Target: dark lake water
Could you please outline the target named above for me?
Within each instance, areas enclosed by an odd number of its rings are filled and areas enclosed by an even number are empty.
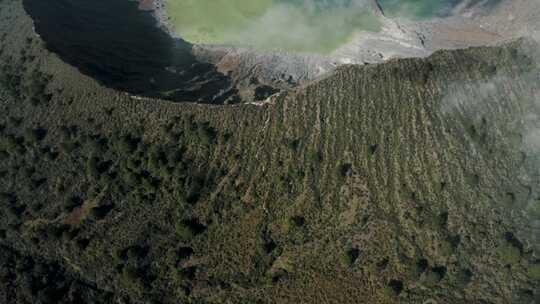
[[[191,44],[174,38],[155,26],[155,21],[149,12],[140,11],[135,1],[122,0],[24,0],[24,8],[34,20],[36,31],[44,40],[48,49],[59,55],[61,59],[76,67],[82,72],[96,79],[106,86],[139,95],[164,98],[177,101],[200,101],[219,103],[226,99],[233,91],[229,90],[231,82],[226,76],[216,71],[215,67],[209,64],[198,62],[191,52]]]

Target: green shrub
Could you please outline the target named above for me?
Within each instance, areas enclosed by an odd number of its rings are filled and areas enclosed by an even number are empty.
[[[121,155],[125,155],[131,153],[132,153],[137,149],[140,139],[132,137],[131,135],[126,135],[121,137],[118,141],[118,145],[117,147]]]
[[[138,284],[140,279],[138,270],[136,267],[129,265],[127,265],[123,267],[122,272],[122,278],[129,283],[133,283]]]
[[[99,159],[95,156],[91,156],[87,161],[86,167],[87,169],[87,175],[94,178],[98,178],[100,174],[99,169]]]
[[[2,148],[8,153],[12,155],[17,154],[21,154],[25,152],[27,150],[24,146],[24,138],[20,137],[16,137],[13,135],[8,135],[7,137],[3,138],[1,142],[0,143]]]
[[[528,275],[532,278],[536,280],[540,280],[540,264],[534,264],[528,267]]]
[[[344,266],[351,266],[355,263],[358,258],[360,254],[360,251],[356,248],[352,248],[347,250],[342,254],[341,259],[341,261]]]
[[[192,230],[183,222],[177,222],[175,226],[176,228],[176,235],[182,239],[187,240],[188,240],[194,237],[194,234]]]
[[[217,134],[216,130],[208,125],[207,123],[198,123],[197,126],[197,133],[199,138],[202,143],[207,145],[211,144],[215,141]]]
[[[122,180],[125,185],[129,188],[135,187],[140,182],[139,178],[135,173],[128,171],[126,171],[122,176]]]

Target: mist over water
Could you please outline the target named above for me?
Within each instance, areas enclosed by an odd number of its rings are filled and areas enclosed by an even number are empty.
[[[177,34],[191,43],[202,44],[244,46],[264,50],[281,50],[327,54],[346,43],[356,34],[363,31],[378,32],[382,25],[374,10],[377,2],[373,0],[214,0],[166,0],[167,13],[176,29]],[[387,16],[420,19],[450,15],[458,5],[470,6],[481,3],[486,4],[497,2],[500,0],[447,0],[443,1],[421,0],[379,0],[378,3]]]
[[[211,1],[191,0],[167,0],[167,12],[176,28],[177,33],[183,38],[192,43],[243,46],[247,46],[265,50],[282,50],[304,52],[329,53],[348,41],[358,31],[377,31],[380,27],[380,23],[369,6],[366,0],[220,0]]]
[[[401,0],[379,0],[380,4],[388,15],[400,15],[408,17],[425,18],[440,16],[449,15],[454,7],[464,0],[448,0],[444,1],[422,0],[409,0],[405,1]]]

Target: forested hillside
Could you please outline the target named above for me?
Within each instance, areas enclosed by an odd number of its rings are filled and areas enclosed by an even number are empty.
[[[18,1],[0,0],[0,62],[0,74],[0,303],[537,303],[540,299],[540,247],[537,223],[540,219],[538,160],[535,132],[538,94],[536,83],[537,62],[530,50],[534,42],[516,41],[502,46],[438,52],[428,58],[395,60],[381,65],[344,66],[323,79],[273,96],[264,103],[214,106],[140,98],[106,88],[47,52]]]

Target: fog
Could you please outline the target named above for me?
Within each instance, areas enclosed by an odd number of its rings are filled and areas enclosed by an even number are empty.
[[[493,202],[497,207],[505,209],[516,223],[521,223],[520,234],[533,243],[529,244],[540,250],[540,85],[540,36],[538,32],[523,31],[522,36],[526,38],[516,53],[514,60],[519,63],[520,71],[516,74],[517,65],[510,69],[498,69],[490,78],[476,81],[469,79],[450,83],[444,93],[441,102],[441,112],[447,119],[463,122],[463,133],[469,145],[470,156],[485,164],[491,164],[496,172],[504,172],[496,176],[498,185],[504,185],[500,197],[493,198]],[[473,126],[474,132],[467,131]]]
[[[410,0],[406,1],[400,0],[379,0],[380,4],[388,15],[412,17],[417,18],[425,18],[437,16],[443,16],[451,14],[454,8],[459,4],[468,1],[458,0],[435,1],[431,0]]]
[[[377,7],[381,8],[388,17],[404,17],[410,19],[423,19],[454,14],[458,11],[474,5],[481,5],[486,8],[501,0],[446,0],[442,1],[420,0],[269,0],[165,0],[167,13],[179,36],[192,43],[249,47],[262,50],[276,50],[328,54],[350,41],[354,36],[366,32],[376,32],[382,29]]]
[[[235,33],[228,33],[224,35],[225,40],[236,45],[249,45],[264,49],[280,49],[304,52],[329,53],[349,40],[354,33],[362,31],[378,31],[379,23],[373,12],[369,10],[364,0],[344,1],[337,1],[331,6],[324,8],[319,7],[315,0],[306,0],[301,5],[283,2],[277,3],[271,7],[262,15],[244,29]]]
[[[329,53],[349,40],[354,33],[361,31],[377,31],[380,26],[379,22],[367,0],[271,0],[249,1],[244,0],[212,1],[167,0],[168,7],[167,12],[171,18],[178,34],[183,38],[193,43],[243,46],[266,50],[283,50],[300,52]]]

